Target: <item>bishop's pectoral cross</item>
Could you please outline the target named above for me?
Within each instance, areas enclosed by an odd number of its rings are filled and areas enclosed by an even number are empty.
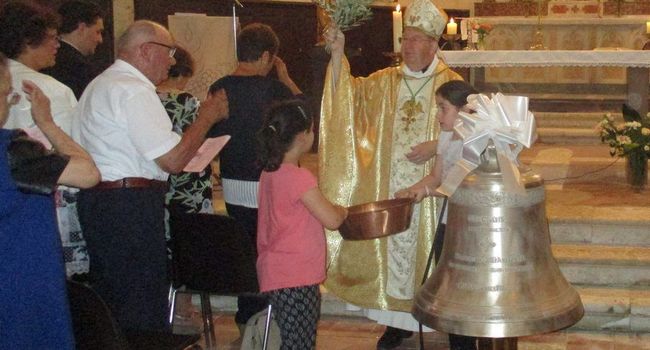
[[[421,102],[415,100],[415,97],[405,101],[400,110],[406,114],[401,119],[405,124],[404,131],[409,131],[410,124],[416,120],[416,116],[424,112]]]

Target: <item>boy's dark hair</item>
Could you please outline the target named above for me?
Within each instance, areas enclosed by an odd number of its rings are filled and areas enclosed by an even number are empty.
[[[237,57],[239,62],[253,62],[259,59],[262,55],[264,51],[268,51],[271,56],[275,56],[277,54],[279,46],[279,39],[271,27],[261,23],[253,23],[244,27],[237,36]]]
[[[308,131],[312,126],[313,120],[304,102],[297,100],[288,100],[273,105],[267,113],[266,118],[261,128],[257,134],[258,148],[258,160],[264,170],[271,172],[277,170],[280,166],[283,160],[285,154],[291,146],[297,134]]]
[[[188,51],[181,47],[177,45],[174,56],[176,63],[170,67],[169,72],[169,78],[184,77],[191,77],[194,73],[194,61],[191,55]]]
[[[77,0],[71,0],[64,3],[58,8],[58,12],[61,17],[61,26],[59,29],[60,33],[67,34],[75,31],[80,23],[84,23],[89,26],[94,25],[98,19],[102,18],[102,12],[99,6],[92,2]]]
[[[2,52],[9,58],[16,58],[20,53],[24,51],[27,45],[34,46],[40,46],[47,37],[47,31],[51,29],[57,29],[59,24],[59,19],[56,13],[36,4],[28,4],[14,1],[5,4],[0,10],[0,52]]]
[[[453,105],[459,108],[464,107],[467,103],[467,97],[470,95],[479,93],[474,87],[464,81],[460,80],[452,80],[440,85],[438,89],[436,90],[436,94],[450,102]]]

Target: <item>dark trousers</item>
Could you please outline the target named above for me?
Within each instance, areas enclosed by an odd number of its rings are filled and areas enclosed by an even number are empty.
[[[168,311],[168,294],[167,261],[164,232],[164,190],[149,188],[124,188],[105,190],[84,190],[79,193],[78,211],[90,258],[89,280],[91,285],[106,302],[121,328],[159,331],[168,329],[167,317]]]
[[[448,336],[449,338],[450,350],[475,350],[476,346],[477,338],[463,335],[449,334]],[[435,257],[435,264],[437,265],[440,258],[443,250],[444,238],[446,229],[446,225],[442,223],[439,223],[434,237],[434,244],[433,242]]]
[[[252,249],[257,259],[256,239],[257,235],[257,216],[258,212],[257,208],[250,208],[226,203],[226,208],[228,215],[236,220],[244,229],[249,236],[252,243]],[[238,296],[237,304],[238,310],[235,315],[235,321],[240,324],[244,324],[254,315],[268,306],[268,297],[258,294],[254,294],[247,293]]]

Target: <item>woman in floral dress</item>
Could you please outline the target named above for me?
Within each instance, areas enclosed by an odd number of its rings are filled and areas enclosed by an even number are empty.
[[[190,53],[178,46],[174,56],[176,63],[169,69],[169,78],[157,86],[157,92],[172,122],[174,131],[181,135],[196,119],[199,107],[199,100],[191,94],[183,90],[194,72],[194,63]],[[168,180],[170,187],[165,199],[165,231],[167,242],[170,240],[169,218],[171,213],[214,213],[212,202],[212,170],[209,164],[203,171],[190,173],[185,171],[175,175],[170,175]],[[191,303],[191,295],[182,293],[176,298],[179,311],[176,315],[174,322],[177,325],[191,325],[191,315],[194,309]],[[168,244],[168,253],[171,253]]]

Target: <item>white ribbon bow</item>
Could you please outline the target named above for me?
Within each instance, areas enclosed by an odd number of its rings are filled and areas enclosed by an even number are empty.
[[[468,105],[475,113],[469,114],[462,111],[454,127],[455,131],[463,140],[463,158],[454,164],[437,191],[450,197],[466,176],[480,164],[480,156],[486,148],[490,140],[494,143],[506,190],[518,193],[526,193],[518,168],[518,155],[524,147],[530,148],[537,138],[534,115],[528,110],[528,97],[522,96],[507,96],[497,92],[490,98],[482,94],[468,96]]]

